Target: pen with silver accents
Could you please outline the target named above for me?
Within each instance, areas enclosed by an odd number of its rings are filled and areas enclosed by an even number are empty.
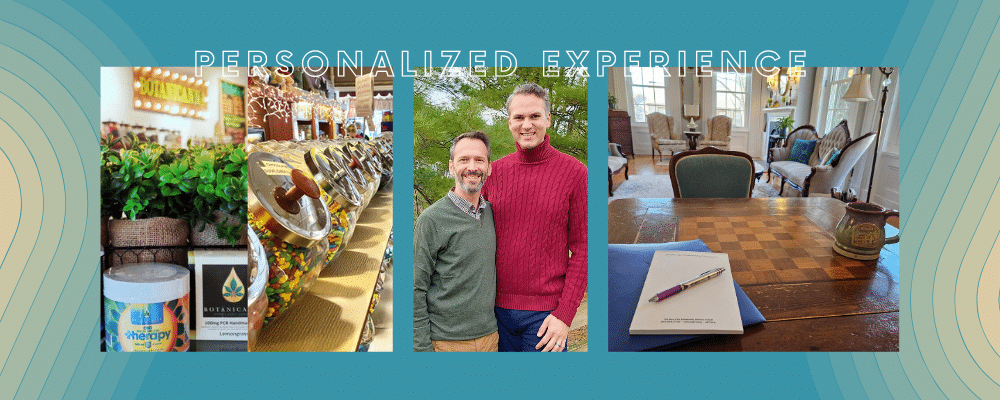
[[[670,297],[687,289],[705,282],[720,275],[726,268],[718,268],[703,273],[700,275],[690,280],[684,282],[657,294],[648,300],[650,302],[658,302]]]

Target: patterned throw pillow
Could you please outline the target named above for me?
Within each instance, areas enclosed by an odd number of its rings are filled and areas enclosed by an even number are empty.
[[[818,141],[816,140],[808,140],[796,139],[794,143],[788,160],[805,164],[808,164],[810,158]]]
[[[841,154],[841,150],[834,149],[829,157],[823,164],[824,165],[831,165],[839,158]]]

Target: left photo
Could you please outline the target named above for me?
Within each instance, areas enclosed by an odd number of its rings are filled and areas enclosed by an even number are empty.
[[[247,78],[246,69],[227,75],[222,68],[204,68],[200,74],[194,68],[128,67],[101,68],[101,154],[102,336],[101,349],[110,352],[211,351],[247,351],[247,307],[253,293],[247,267],[247,155],[244,146],[247,128],[244,110]]]
[[[102,351],[392,351],[392,190],[392,84],[369,69],[347,69],[344,76],[295,68],[284,69],[127,67],[102,69],[101,139]]]

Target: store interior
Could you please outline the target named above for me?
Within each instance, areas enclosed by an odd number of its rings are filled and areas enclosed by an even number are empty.
[[[228,73],[222,68],[201,68],[200,75],[194,67],[107,67],[101,69],[101,118],[105,130],[114,129],[109,124],[125,129],[119,129],[122,136],[132,132],[149,136],[146,132],[151,129],[157,131],[154,142],[172,148],[187,147],[189,141],[196,143],[242,143],[244,139],[240,134],[233,134],[233,127],[226,127],[225,114],[236,115],[237,122],[230,119],[230,125],[242,125],[242,136],[246,131],[245,122],[241,121],[244,113],[242,100],[231,101],[223,96],[224,90],[235,87],[239,91],[247,85],[247,68],[238,68]],[[203,104],[198,105],[174,100],[168,89],[146,96],[138,93],[142,84],[137,78],[149,79],[170,84],[184,84],[189,88],[195,87],[204,91]],[[173,111],[169,104],[177,105],[177,110]]]
[[[102,348],[106,351],[247,351],[247,236],[246,152],[244,148],[246,133],[245,103],[246,69],[225,72],[223,68],[109,67],[101,68],[101,192]]]
[[[348,78],[326,73],[314,78],[300,68],[227,71],[222,68],[123,67],[101,69],[101,111],[102,319],[102,348],[106,351],[392,351],[392,82],[360,68]]]
[[[335,68],[315,76],[300,68],[288,69],[275,68],[250,70],[247,94],[249,194],[250,227],[262,245],[259,265],[251,270],[251,280],[267,278],[264,293],[251,292],[249,351],[392,351],[392,118],[392,83],[361,69],[349,77],[338,77]]]

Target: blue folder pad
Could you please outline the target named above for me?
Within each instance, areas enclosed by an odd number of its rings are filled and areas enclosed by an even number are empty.
[[[609,244],[608,264],[609,276],[608,284],[609,288],[608,324],[609,351],[642,351],[657,347],[674,346],[706,337],[710,335],[629,335],[629,329],[655,250],[711,252],[708,247],[701,239],[691,241],[653,244]],[[734,282],[735,290],[744,327],[766,321],[738,284]]]

